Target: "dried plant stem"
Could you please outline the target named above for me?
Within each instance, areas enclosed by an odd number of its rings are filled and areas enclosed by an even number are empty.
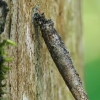
[[[68,51],[65,46],[63,42],[57,32],[53,26],[54,24],[51,20],[47,20],[44,16],[44,14],[41,14],[38,12],[34,14],[33,19],[34,23],[39,25],[40,27],[40,31],[41,29],[42,36],[45,42],[50,53],[53,60],[57,67],[65,82],[75,99],[76,100],[88,100],[87,94],[86,93],[82,85],[81,79],[80,79],[79,75],[75,69],[72,61]]]

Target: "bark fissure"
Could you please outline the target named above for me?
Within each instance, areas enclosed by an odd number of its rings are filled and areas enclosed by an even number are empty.
[[[13,18],[10,17],[9,27],[8,38],[10,39],[11,28],[12,20],[11,19]]]
[[[5,25],[6,21],[6,17],[8,12],[9,11],[7,7],[8,7],[7,3],[4,1],[0,0],[0,33],[1,35],[3,31],[4,32]]]

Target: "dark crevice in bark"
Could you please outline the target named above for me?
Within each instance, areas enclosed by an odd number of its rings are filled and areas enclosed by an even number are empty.
[[[6,21],[6,17],[9,10],[8,11],[8,6],[6,2],[1,0],[0,1],[0,33],[1,35],[3,31],[4,32],[5,25]]]
[[[10,35],[11,32],[11,27],[12,21],[12,17],[10,17],[9,28],[8,37],[10,40],[11,34]]]

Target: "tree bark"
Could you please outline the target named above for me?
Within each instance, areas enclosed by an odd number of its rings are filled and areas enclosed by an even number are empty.
[[[1,39],[5,39],[9,38],[17,43],[17,47],[10,47],[8,51],[9,56],[13,57],[13,61],[8,64],[11,69],[11,70],[8,75],[7,84],[7,89],[10,94],[7,94],[7,97],[11,100],[74,100],[70,92],[66,86],[53,61],[42,38],[40,31],[40,30],[37,29],[37,33],[35,30],[32,23],[32,9],[35,5],[39,5],[41,10],[41,11],[45,12],[45,16],[52,19],[55,23],[55,27],[60,34],[69,51],[77,70],[80,75],[80,76],[83,80],[83,59],[82,38],[82,32],[81,11],[81,1],[79,0],[74,1],[66,0],[54,0],[56,1],[50,0],[46,1],[46,0],[6,0],[7,3],[10,11],[9,12],[6,21],[5,29],[3,34],[1,35]]]

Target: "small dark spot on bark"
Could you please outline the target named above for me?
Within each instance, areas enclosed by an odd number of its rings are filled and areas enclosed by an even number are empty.
[[[62,12],[59,12],[59,16],[61,16]]]
[[[53,73],[53,70],[51,70],[51,73]]]

